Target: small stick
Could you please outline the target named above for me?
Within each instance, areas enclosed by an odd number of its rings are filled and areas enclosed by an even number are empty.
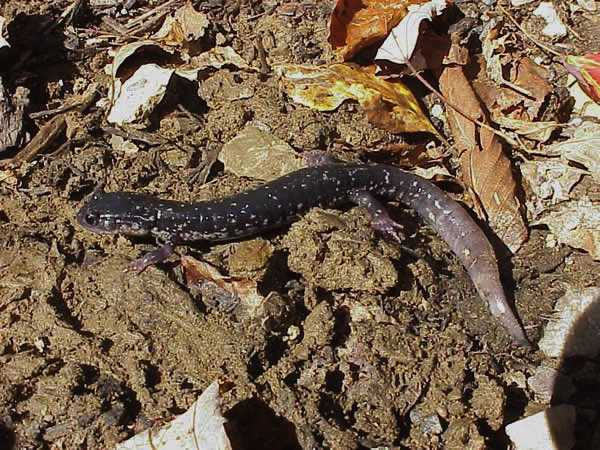
[[[38,132],[30,142],[13,158],[6,160],[0,161],[0,167],[14,167],[31,160],[37,155],[49,147],[66,129],[66,122],[64,113],[54,117],[40,128]]]
[[[165,9],[170,8],[174,4],[178,2],[178,0],[170,0],[163,4],[156,7],[134,19],[128,22],[125,26],[131,30],[142,24],[148,20],[152,16],[160,13]]]
[[[456,112],[468,120],[502,138],[512,145],[520,147],[522,146],[509,135],[494,128],[488,124],[473,117],[466,113],[458,106],[449,101],[446,97],[428,82],[425,78],[420,75],[410,61],[407,59],[405,63],[409,68],[414,76],[422,83],[437,97],[445,104],[450,107]],[[521,149],[525,151],[529,151],[525,148]]]

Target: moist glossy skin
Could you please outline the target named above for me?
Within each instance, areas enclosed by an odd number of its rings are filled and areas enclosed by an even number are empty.
[[[338,207],[369,195],[401,202],[414,209],[447,243],[466,268],[480,295],[517,344],[530,346],[523,330],[508,304],[500,281],[494,252],[484,233],[465,210],[435,185],[424,179],[391,166],[379,165],[338,164],[301,169],[253,190],[212,202],[185,203],[163,200],[141,194],[121,192],[110,193],[96,192],[78,214],[78,222],[89,230],[100,233],[120,233],[130,235],[152,235],[169,243],[169,250],[161,253],[161,258],[170,251],[171,246],[181,242],[202,240],[218,241],[242,238],[284,225],[313,207]],[[370,212],[375,217],[381,212],[379,208]]]

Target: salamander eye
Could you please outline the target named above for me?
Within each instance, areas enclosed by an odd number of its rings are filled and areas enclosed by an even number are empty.
[[[97,225],[99,220],[97,215],[88,213],[84,217],[85,223],[92,226],[96,226]]]

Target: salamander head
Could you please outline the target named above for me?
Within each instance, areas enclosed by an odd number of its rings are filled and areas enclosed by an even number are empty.
[[[88,230],[98,233],[107,234],[113,234],[120,233],[130,235],[149,235],[156,222],[157,214],[153,199],[142,194],[122,192],[105,193],[97,189],[77,214],[77,220],[80,225]]]

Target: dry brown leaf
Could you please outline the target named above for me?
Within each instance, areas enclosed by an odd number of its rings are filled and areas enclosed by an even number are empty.
[[[521,205],[516,196],[516,184],[508,157],[503,153],[502,146],[496,135],[484,128],[478,129],[475,124],[449,108],[447,112],[449,124],[455,139],[455,144],[461,153],[461,161],[463,180],[485,212],[488,222],[497,235],[511,251],[516,252],[527,238],[528,234],[521,211]],[[462,110],[471,117],[485,121],[485,114],[470,83],[465,76],[461,67],[447,67],[440,77],[440,89],[450,103],[461,105]]]
[[[396,26],[406,14],[408,5],[422,3],[426,0],[337,0],[330,21],[330,32],[328,40],[335,52],[344,60],[348,60],[360,50],[386,37],[392,28]]]
[[[473,84],[473,88],[488,110],[496,117],[504,116],[514,119],[525,121],[534,121],[539,118],[547,97],[552,91],[552,85],[547,81],[548,71],[528,58],[522,58],[509,67],[501,67],[497,70],[510,71],[510,76],[502,84],[513,87],[505,87],[497,85],[488,75],[485,70],[481,70]],[[482,58],[479,62],[482,66],[487,67],[486,63]]]
[[[258,292],[257,282],[250,279],[224,276],[212,265],[189,256],[181,256],[181,262],[188,287],[200,287],[207,284],[211,284],[225,295],[230,295],[232,303],[241,302],[251,313],[257,309],[264,301],[264,297]]]
[[[347,100],[355,100],[366,110],[369,121],[375,125],[392,133],[411,132],[427,132],[438,134],[422,111],[412,92],[402,83],[383,80],[375,76],[371,67],[365,68],[349,64],[333,64],[324,66],[283,65],[275,68],[277,73],[283,77],[283,84],[290,97],[296,102],[320,111],[330,111],[335,109]]]
[[[151,38],[168,46],[177,46],[195,41],[203,37],[209,25],[209,18],[204,14],[195,10],[190,1],[187,4],[181,7],[175,12],[173,16],[167,16],[161,27]]]

